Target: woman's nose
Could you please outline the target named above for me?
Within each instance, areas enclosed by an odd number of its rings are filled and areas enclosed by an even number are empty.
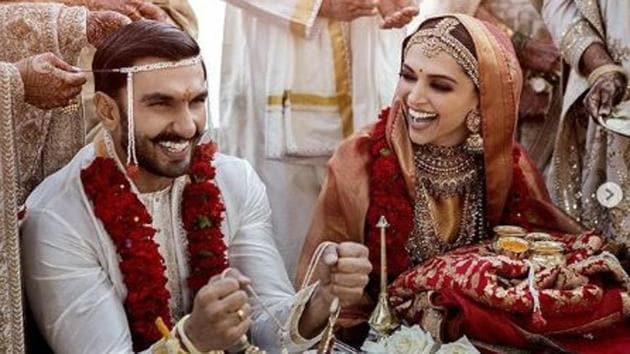
[[[420,83],[417,83],[412,89],[407,97],[407,105],[414,108],[418,108],[424,104],[426,104],[428,101],[425,94],[426,90]]]

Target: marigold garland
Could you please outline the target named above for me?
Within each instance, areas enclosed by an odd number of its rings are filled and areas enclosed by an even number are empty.
[[[172,327],[169,305],[170,293],[166,287],[167,281],[164,261],[159,253],[157,244],[154,239],[157,230],[152,227],[152,217],[137,196],[131,189],[129,181],[117,166],[113,159],[98,157],[87,168],[81,171],[81,178],[85,192],[92,202],[95,216],[100,219],[113,241],[120,259],[119,265],[128,293],[124,303],[127,314],[135,351],[142,351],[162,337],[153,322],[160,316],[168,326]],[[184,229],[187,233],[190,274],[187,280],[193,296],[213,276],[223,271],[228,265],[227,250],[220,227],[223,220],[224,206],[220,196],[220,191],[213,181],[216,173],[212,161],[216,148],[216,144],[203,144],[195,148],[189,172],[191,180],[184,188],[182,199],[182,220]]]

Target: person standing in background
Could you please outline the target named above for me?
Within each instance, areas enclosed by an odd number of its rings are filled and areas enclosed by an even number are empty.
[[[535,1],[567,65],[568,73],[560,124],[556,137],[553,157],[547,183],[554,202],[589,228],[596,229],[617,242],[630,246],[630,178],[628,171],[630,160],[630,138],[614,133],[597,124],[597,116],[608,117],[621,102],[628,102],[628,71],[630,67],[630,6],[625,2],[604,0],[592,1],[570,0]],[[596,195],[599,187],[607,182],[617,183],[623,196],[616,206],[606,207],[599,203]]]
[[[227,0],[221,77],[219,145],[223,152],[245,158],[250,161],[266,185],[271,205],[275,239],[289,274],[294,277],[298,258],[315,203],[325,175],[325,164],[339,142],[375,117],[382,106],[389,103],[396,81],[400,44],[405,35],[404,29],[383,30],[387,28],[401,28],[418,13],[414,0],[397,1],[349,0],[334,1],[330,0]]]
[[[81,118],[75,111],[66,111],[67,103],[79,94],[87,78],[73,67],[83,45],[97,45],[111,32],[129,22],[125,16],[109,11],[90,12],[80,7],[68,7],[57,4],[22,4],[0,4],[0,105],[0,314],[0,353],[20,353],[24,351],[24,337],[18,228],[18,208],[24,201],[31,189],[45,177],[59,168],[82,146],[83,131],[77,131]]]

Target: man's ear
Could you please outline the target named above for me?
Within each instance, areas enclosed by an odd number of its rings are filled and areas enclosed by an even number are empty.
[[[108,95],[100,91],[95,93],[94,97],[94,101],[96,109],[96,112],[104,128],[111,132],[120,126],[121,117],[119,108],[115,100]]]

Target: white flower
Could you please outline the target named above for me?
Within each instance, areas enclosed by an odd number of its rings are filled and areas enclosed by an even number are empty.
[[[364,343],[361,348],[362,352],[364,352],[370,354],[387,354],[386,343],[386,338],[382,339],[377,342],[369,341],[364,342]]]
[[[411,327],[401,327],[398,331],[388,338],[387,345],[387,352],[393,354],[430,354],[434,351],[434,347],[436,344],[432,337],[429,333],[423,331],[417,324]]]
[[[435,354],[478,354],[480,353],[471,343],[465,335],[455,342],[447,344],[443,344],[440,348]]]
[[[436,344],[431,335],[424,332],[419,326],[415,325],[412,327],[403,326],[397,331],[388,337],[382,338],[378,342],[366,341],[362,346],[361,350],[369,354],[430,354],[434,352]]]

